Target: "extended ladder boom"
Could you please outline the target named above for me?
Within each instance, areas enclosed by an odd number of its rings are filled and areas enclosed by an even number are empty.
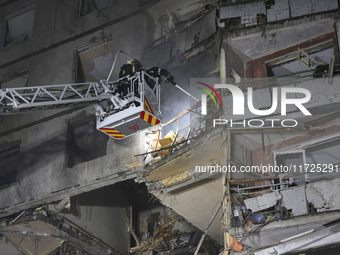
[[[81,103],[93,101],[94,103],[104,99],[109,99],[112,95],[109,93],[111,92],[107,85],[102,82],[94,82],[92,83],[66,84],[64,85],[52,85],[31,87],[9,88],[0,90],[0,109],[3,114],[13,112],[11,111],[30,110],[42,108],[54,107],[57,105],[73,106]]]

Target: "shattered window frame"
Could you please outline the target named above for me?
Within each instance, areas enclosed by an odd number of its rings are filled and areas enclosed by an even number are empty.
[[[4,48],[9,47],[19,42],[25,41],[31,38],[32,38],[34,31],[35,8],[35,4],[32,4],[13,12],[6,15],[2,18],[2,28],[3,26],[2,33],[1,44],[3,49]],[[32,18],[31,22],[27,22],[28,26],[26,27],[25,32],[28,32],[28,34],[25,33],[15,39],[10,33],[8,25],[10,21],[19,17],[27,14],[33,11]],[[8,38],[11,37],[13,38]]]
[[[100,54],[95,56],[96,57],[91,58],[91,61],[94,61],[95,58],[109,54],[112,50],[112,38],[111,36],[108,36],[104,37],[97,40],[74,50],[74,68],[75,72],[73,74],[73,82],[77,83],[90,82],[92,81],[95,82],[99,80],[90,74],[91,70],[88,70],[84,65],[81,55],[85,53],[90,53],[91,51],[95,51],[99,48],[103,48],[103,53],[101,56]],[[110,69],[111,67],[111,62],[109,67]]]

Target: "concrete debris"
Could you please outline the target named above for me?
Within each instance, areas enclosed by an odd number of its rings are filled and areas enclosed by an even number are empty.
[[[168,209],[157,208],[152,210],[148,215],[144,217],[143,227],[139,228],[140,245],[130,248],[130,254],[140,254],[142,255],[157,254],[165,252],[170,255],[181,254],[192,254],[199,242],[202,236],[201,232],[191,225],[184,222],[182,217],[178,216],[175,212],[168,211]],[[203,243],[204,250],[209,251],[204,254],[217,254],[217,245],[212,240],[207,238]],[[146,231],[148,235],[144,235]]]
[[[178,219],[174,218],[169,218],[167,222],[163,225],[159,225],[160,218],[156,219],[153,216],[157,214],[150,214],[145,222],[148,226],[148,239],[141,242],[141,245],[136,247],[131,248],[131,253],[137,252],[140,254],[150,254],[154,249],[159,248],[172,248],[168,246],[170,245],[170,241],[179,237],[178,231],[173,229],[174,222]],[[150,224],[151,222],[154,227],[150,229]]]

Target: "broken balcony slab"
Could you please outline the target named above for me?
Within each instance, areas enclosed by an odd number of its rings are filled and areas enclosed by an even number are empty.
[[[340,197],[339,193],[340,187],[340,178],[336,178],[336,179],[312,183],[310,183],[305,186],[300,186],[276,191],[272,193],[265,194],[254,198],[245,199],[245,203],[248,209],[250,209],[255,212],[267,209],[273,206],[282,198],[282,206],[287,208],[289,210],[291,209],[295,217],[296,216],[306,214],[310,208],[307,208],[308,204],[312,204],[313,206],[318,212],[330,210],[340,210]]]
[[[224,150],[220,148],[223,143],[222,134],[221,130],[216,130],[203,137],[190,140],[190,145],[185,146],[169,155],[167,157],[160,160],[151,166],[146,167],[147,172],[144,174],[144,178],[149,181],[157,181],[174,175],[183,172],[187,170],[193,166],[204,164],[223,158]],[[206,153],[212,151],[215,153]]]

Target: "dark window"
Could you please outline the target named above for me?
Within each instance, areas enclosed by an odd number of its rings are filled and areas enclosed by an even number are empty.
[[[19,154],[21,141],[15,141],[15,142],[3,144],[0,145],[0,188],[6,186],[15,182],[16,178],[17,169],[19,161]]]
[[[95,159],[106,155],[107,143],[109,137],[96,129],[96,124],[95,120],[91,116],[91,120],[78,121],[69,123],[68,138],[68,167],[72,167],[75,165]]]

